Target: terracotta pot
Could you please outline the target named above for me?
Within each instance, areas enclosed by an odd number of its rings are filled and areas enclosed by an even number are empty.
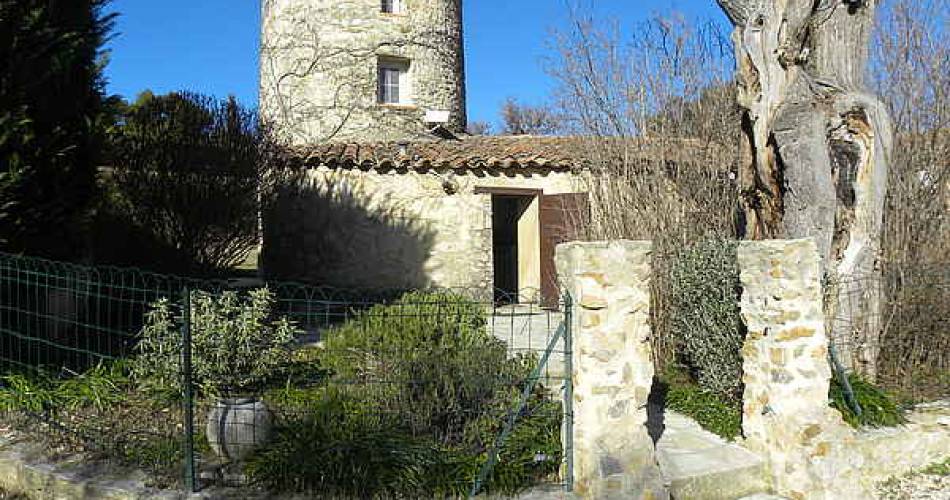
[[[272,414],[263,402],[255,398],[221,399],[209,412],[207,426],[207,437],[212,450],[220,457],[233,462],[243,460],[254,450],[267,442],[271,433],[273,422]]]

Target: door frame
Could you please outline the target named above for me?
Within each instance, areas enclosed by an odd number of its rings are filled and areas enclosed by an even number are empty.
[[[532,297],[532,301],[537,301],[541,300],[542,289],[543,285],[543,263],[541,262],[543,258],[543,239],[540,213],[541,205],[544,194],[543,189],[502,187],[476,186],[473,194],[480,195],[530,197],[535,198],[538,205],[537,231],[538,239],[538,255],[536,256],[539,268],[537,277],[539,280],[537,289],[533,292],[537,294],[537,297]],[[517,292],[519,295],[528,290],[519,288]],[[492,270],[494,274],[495,270],[493,265]]]
[[[476,186],[474,189],[474,194],[478,195],[485,194],[493,195],[524,196],[543,196],[543,189],[537,189],[514,188],[502,187],[486,187]]]

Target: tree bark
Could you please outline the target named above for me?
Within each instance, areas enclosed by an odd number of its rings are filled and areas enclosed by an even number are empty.
[[[737,74],[744,140],[740,176],[740,205],[743,237],[753,239],[812,237],[816,240],[824,260],[828,290],[826,306],[834,341],[846,366],[873,378],[878,348],[880,299],[878,289],[880,241],[887,174],[893,136],[891,122],[884,104],[866,89],[865,78],[870,39],[878,0],[716,0],[736,27],[733,36],[736,52]]]

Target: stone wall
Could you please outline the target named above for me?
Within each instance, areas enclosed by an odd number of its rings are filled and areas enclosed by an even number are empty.
[[[873,498],[874,483],[950,456],[950,412],[914,412],[909,425],[893,429],[856,431],[845,424],[840,414],[829,406],[829,389],[831,377],[823,303],[820,262],[816,244],[811,240],[743,242],[738,252],[742,288],[741,311],[748,331],[743,350],[743,381],[745,385],[743,419],[744,445],[763,456],[767,463],[772,487],[776,493],[794,499]]]
[[[654,455],[654,444],[647,430],[647,402],[654,375],[649,318],[650,306],[651,246],[649,242],[616,241],[566,244],[557,247],[557,269],[565,288],[574,299],[575,311],[572,329],[573,394],[574,398],[573,455],[575,492],[585,498],[662,498],[666,496]]]
[[[261,114],[297,143],[398,141],[429,135],[423,119],[426,110],[450,110],[449,130],[464,131],[466,124],[462,9],[461,0],[404,0],[404,14],[381,14],[379,0],[265,0],[263,4],[260,91]],[[381,105],[377,103],[377,64],[380,57],[408,60],[412,99],[410,105]]]
[[[540,190],[547,195],[582,191],[580,178],[568,172],[506,171],[419,172],[401,170],[369,171],[320,168],[312,170],[303,188],[289,190],[272,213],[266,214],[263,262],[268,276],[350,288],[415,288],[431,286],[477,288],[490,294],[493,287],[492,226],[491,194],[476,194],[476,188],[501,187]],[[454,194],[447,193],[443,184],[450,178],[457,188]]]

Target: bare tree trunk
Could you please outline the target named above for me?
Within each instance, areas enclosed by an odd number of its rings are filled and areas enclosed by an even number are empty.
[[[884,104],[866,89],[865,79],[870,39],[878,0],[717,0],[736,27],[733,37],[736,49],[739,104],[743,110],[744,152],[740,167],[741,201],[746,239],[814,237],[823,255],[830,284],[828,302],[829,318],[835,318],[832,337],[848,366],[873,377],[878,345],[878,329],[857,320],[877,316],[880,301],[872,277],[877,272],[887,174],[893,138],[892,126]]]

